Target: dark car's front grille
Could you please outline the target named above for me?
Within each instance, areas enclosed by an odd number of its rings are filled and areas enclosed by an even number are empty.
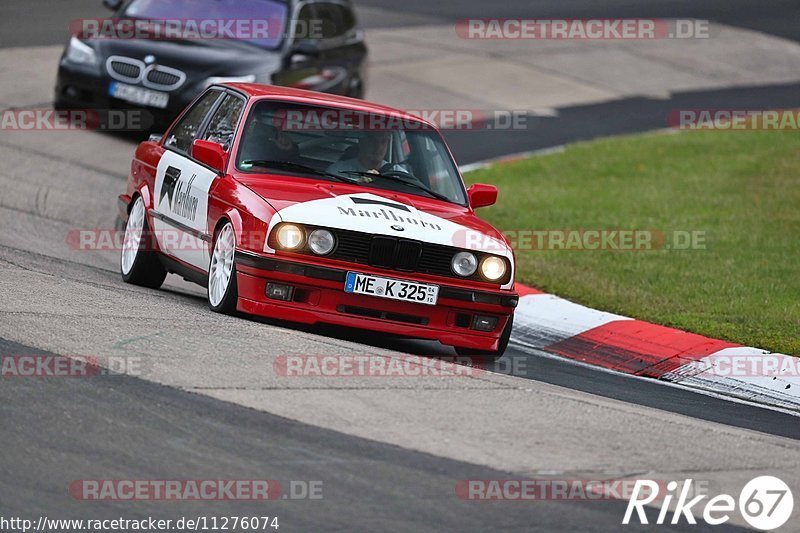
[[[147,72],[146,77],[147,81],[154,85],[167,87],[171,87],[182,82],[182,78],[178,74],[171,72],[166,72],[162,70],[152,69]]]
[[[113,60],[109,62],[109,70],[113,77],[127,81],[133,81],[138,80],[141,74],[141,68],[139,65],[117,60]]]
[[[146,65],[142,60],[121,56],[110,56],[106,63],[107,71],[112,78],[127,83],[139,83],[152,89],[164,91],[171,91],[180,87],[186,81],[186,75],[183,71],[157,64]]]

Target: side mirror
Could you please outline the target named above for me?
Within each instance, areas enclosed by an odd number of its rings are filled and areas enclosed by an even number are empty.
[[[197,139],[192,142],[192,157],[223,175],[226,163],[227,154],[222,146],[215,142]]]
[[[123,2],[123,0],[103,0],[103,6],[113,11],[117,11],[121,6]]]
[[[494,205],[497,201],[498,191],[496,187],[492,185],[482,184],[472,184],[467,190],[469,202],[473,209]]]

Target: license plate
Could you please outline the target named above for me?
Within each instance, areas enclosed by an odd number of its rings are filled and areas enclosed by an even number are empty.
[[[362,274],[354,272],[348,272],[344,289],[348,293],[361,294],[390,299],[431,305],[435,305],[437,301],[439,288],[438,286]]]
[[[134,86],[116,82],[112,82],[109,86],[109,95],[116,98],[135,104],[154,107],[163,109],[167,107],[169,99],[169,94]]]

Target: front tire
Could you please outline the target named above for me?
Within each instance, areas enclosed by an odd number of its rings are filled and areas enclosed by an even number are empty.
[[[235,234],[231,223],[227,221],[217,233],[208,271],[208,306],[212,311],[227,314],[234,314],[236,310],[238,292],[234,260],[235,252]]]
[[[120,259],[120,272],[124,282],[149,288],[157,289],[162,285],[167,275],[167,271],[159,260],[153,244],[153,238],[146,221],[144,202],[141,197],[137,197],[130,211],[127,223],[125,227],[125,234]]]
[[[511,332],[513,328],[513,322],[514,316],[512,313],[500,337],[499,342],[498,349],[494,351],[477,350],[468,348],[455,347],[455,350],[458,355],[468,357],[481,357],[492,361],[500,358],[504,355],[510,340]]]

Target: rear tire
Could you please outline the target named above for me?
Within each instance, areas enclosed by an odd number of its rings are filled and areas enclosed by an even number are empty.
[[[469,348],[453,347],[458,355],[468,357],[481,357],[487,360],[495,360],[501,358],[504,354],[509,343],[513,324],[514,315],[512,313],[500,337],[499,342],[498,349],[494,351],[477,350]]]
[[[234,259],[235,255],[235,233],[231,222],[226,222],[216,235],[208,272],[208,290],[207,294],[208,306],[212,311],[227,314],[235,314],[238,300],[238,291]]]
[[[125,230],[125,234],[120,259],[120,272],[124,282],[149,288],[158,289],[163,283],[168,273],[158,258],[153,242],[153,238],[146,220],[144,203],[141,197],[137,197],[131,208]]]

